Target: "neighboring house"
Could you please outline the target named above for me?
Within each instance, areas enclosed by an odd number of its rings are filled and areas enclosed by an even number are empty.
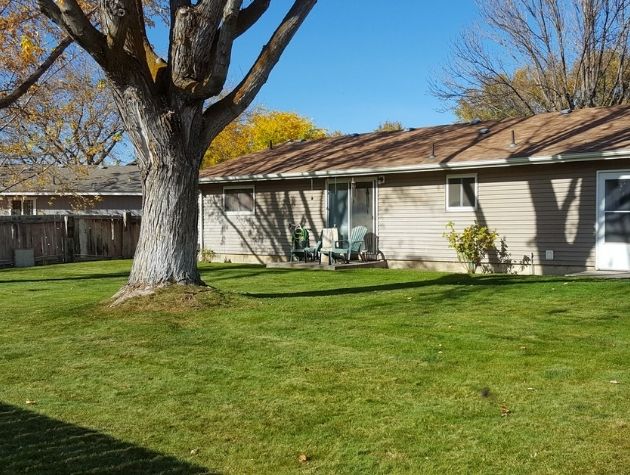
[[[35,169],[31,167],[4,167],[0,169],[0,215],[66,215],[70,214],[93,215],[117,215],[125,212],[140,216],[142,207],[142,184],[137,166],[128,166],[89,167],[50,167]]]
[[[337,227],[343,237],[353,225],[364,224],[378,239],[378,246],[389,265],[444,270],[461,269],[443,234],[449,220],[459,230],[476,221],[497,231],[504,240],[503,250],[490,256],[491,268],[528,273],[561,273],[591,269],[630,270],[630,106],[537,115],[529,118],[459,124],[394,132],[359,134],[301,143],[290,143],[201,171],[201,184],[200,247],[214,251],[221,260],[264,262],[286,259],[290,248],[288,224],[304,224],[317,234],[325,227]]]

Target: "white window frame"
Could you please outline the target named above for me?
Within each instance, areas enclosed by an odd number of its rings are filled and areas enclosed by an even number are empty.
[[[226,215],[248,216],[255,215],[256,205],[256,194],[255,185],[231,185],[229,186],[224,186],[222,194],[223,194],[223,210]],[[252,189],[253,207],[252,211],[226,211],[225,200],[226,196],[225,191],[227,190],[231,190],[234,189]]]
[[[11,206],[10,210],[12,210],[12,205],[13,201],[19,201],[21,202],[20,213],[18,216],[26,216],[24,213],[24,203],[27,202],[31,202],[32,204],[32,214],[27,216],[33,216],[37,215],[36,198],[20,198],[10,199]]]
[[[446,175],[445,194],[445,207],[446,211],[451,212],[472,211],[476,211],[477,209],[479,194],[479,188],[478,173],[472,173],[470,174],[456,174]],[[474,178],[475,181],[474,186],[474,206],[449,206],[449,191],[450,185],[449,181],[452,179],[461,179],[463,178]]]

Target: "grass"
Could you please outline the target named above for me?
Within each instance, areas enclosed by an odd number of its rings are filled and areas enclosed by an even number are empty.
[[[110,310],[102,303],[124,283],[130,262],[116,261],[0,271],[0,472],[64,472],[75,471],[191,473],[205,471],[224,473],[624,473],[630,466],[630,282],[543,277],[474,276],[373,269],[330,273],[263,269],[255,266],[213,265],[202,267],[204,279],[217,290],[198,292],[182,289]]]

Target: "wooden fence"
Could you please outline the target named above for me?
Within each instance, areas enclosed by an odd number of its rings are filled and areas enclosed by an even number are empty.
[[[133,257],[138,240],[141,218],[137,216],[109,216],[101,215],[85,216],[81,215],[69,216],[20,216],[0,217],[0,266],[14,266],[14,251],[21,249],[33,249],[36,264],[45,264]]]

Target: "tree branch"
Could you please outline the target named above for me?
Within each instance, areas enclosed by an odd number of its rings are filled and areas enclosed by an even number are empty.
[[[171,69],[171,80],[177,89],[188,92],[198,87],[207,77],[210,67],[210,57],[208,53],[217,36],[227,0],[201,0],[196,6],[179,8],[172,26],[172,37],[169,54],[169,65]]]
[[[79,5],[76,0],[63,0],[58,4],[51,0],[37,0],[41,12],[63,29],[100,64],[104,64],[107,45],[104,35],[94,27]]]
[[[50,68],[59,57],[63,54],[66,49],[73,41],[71,37],[65,36],[51,52],[47,58],[40,64],[38,68],[34,71],[23,81],[8,94],[0,98],[0,109],[6,108],[13,104],[29,90]]]
[[[204,138],[206,143],[201,145],[205,149],[212,139],[228,124],[248,107],[267,80],[273,68],[277,63],[288,44],[318,0],[295,0],[293,5],[279,26],[273,34],[268,44],[264,46],[259,56],[245,77],[233,91],[222,99],[208,107],[204,114]]]
[[[253,0],[251,4],[239,12],[238,18],[238,22],[236,26],[235,37],[237,37],[241,35],[257,22],[260,18],[267,10],[270,4],[270,0]]]

